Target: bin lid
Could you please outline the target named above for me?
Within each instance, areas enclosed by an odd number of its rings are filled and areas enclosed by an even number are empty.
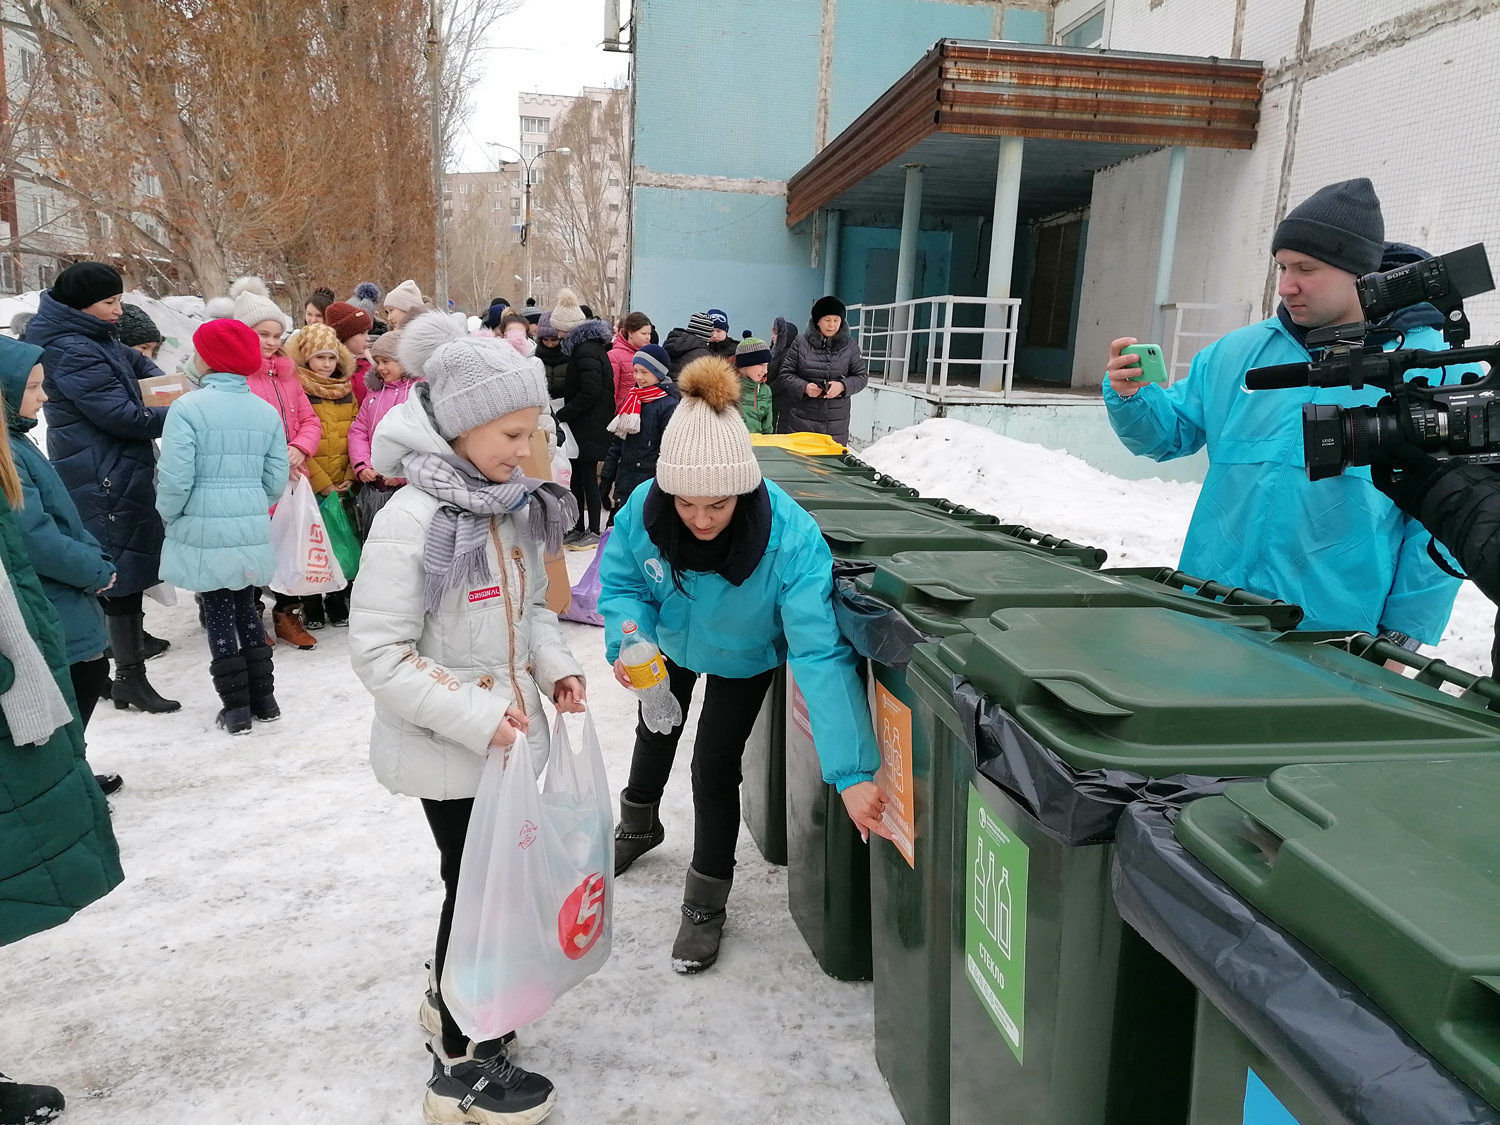
[[[1268,780],[1231,785],[1222,796],[1189,804],[1178,818],[1174,830],[1184,846],[1247,900],[1346,974],[1426,1049],[1494,1106],[1500,1107],[1500,755],[1478,755],[1443,761],[1293,765],[1276,771]]]
[[[1181,772],[1222,776],[1263,776],[1289,763],[1447,756],[1500,750],[1500,716],[1389,674],[1393,690],[1306,659],[1266,632],[1155,608],[1017,608],[967,622],[968,632],[917,652],[969,678],[981,692],[1012,714],[1031,735],[1075,768],[1114,767],[1159,777]]]
[[[997,556],[966,551],[907,551],[879,561],[874,572],[856,579],[862,589],[901,609],[913,623],[933,634],[951,633],[959,619],[986,617],[1001,609],[1032,606],[1111,607],[1139,607],[1160,606],[1206,618],[1257,617],[1262,624],[1279,629],[1294,628],[1303,615],[1298,606],[1237,604],[1229,597],[1219,601],[1136,571],[1090,571],[1042,553],[1010,552]]]
[[[1023,544],[994,531],[985,531],[971,523],[939,514],[930,515],[914,509],[860,510],[821,508],[810,512],[836,557],[859,559],[891,556],[903,551],[927,548],[950,551],[992,551],[1024,548]]]
[[[834,478],[817,481],[787,480],[775,482],[787,495],[808,511],[823,508],[840,508],[848,510],[879,508],[903,510],[908,500],[895,491]]]

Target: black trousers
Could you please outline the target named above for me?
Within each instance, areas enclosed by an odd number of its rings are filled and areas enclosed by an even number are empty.
[[[143,592],[119,596],[100,595],[99,599],[106,616],[129,616],[143,614]]]
[[[571,490],[579,507],[579,519],[577,527],[584,528],[597,534],[600,530],[601,496],[599,481],[600,462],[596,459],[574,458],[570,460],[571,466]]]
[[[70,674],[82,725],[86,728],[97,703],[102,696],[110,675],[110,662],[108,657],[101,656],[92,660],[76,662],[70,665]]]
[[[421,803],[440,856],[440,874],[445,891],[439,922],[434,954],[434,967],[436,979],[441,982],[450,933],[463,850],[473,805],[473,799],[437,800],[422,799]],[[468,1038],[453,1018],[438,987],[438,1006],[442,1023],[442,1039],[445,1052],[451,1057],[460,1056],[467,1050]],[[499,1040],[476,1045],[476,1057],[489,1057],[498,1049]]]
[[[740,818],[740,791],[743,751],[774,675],[774,669],[743,680],[708,675],[691,764],[695,822],[692,867],[701,875],[722,880],[732,877]],[[625,799],[640,804],[653,804],[661,800],[685,723],[662,735],[652,731],[638,718],[636,738]],[[671,690],[686,716],[698,674],[666,660]]]
[[[257,603],[258,589],[252,585],[236,590],[220,589],[202,593],[201,607],[208,637],[211,659],[217,661],[245,650],[262,646],[266,643],[265,632]]]

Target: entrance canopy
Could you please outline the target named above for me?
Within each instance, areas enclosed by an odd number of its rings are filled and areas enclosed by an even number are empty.
[[[949,214],[988,214],[995,204],[998,138],[1026,138],[1026,172],[1021,184],[1018,217],[1029,218],[1087,205],[1093,172],[1150,150],[1180,146],[1248,150],[1256,140],[1264,67],[1258,62],[961,40],[941,40],[912,69],[789,181],[787,223],[792,226],[821,209],[888,211],[902,206],[908,164],[925,165],[925,206]]]

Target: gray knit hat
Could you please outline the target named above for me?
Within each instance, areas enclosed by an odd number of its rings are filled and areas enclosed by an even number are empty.
[[[686,365],[677,381],[682,396],[663,434],[657,464],[657,482],[663,491],[674,496],[713,497],[743,495],[759,487],[763,477],[739,407],[740,385],[734,369],[723,357],[705,356]]]
[[[259,277],[247,276],[236,280],[230,288],[229,295],[234,301],[233,317],[251,327],[268,320],[280,322],[283,333],[291,331],[291,318],[271,299],[268,285]]]
[[[553,329],[561,336],[566,336],[570,331],[583,323],[587,318],[582,309],[578,297],[571,289],[563,288],[558,292],[555,304],[550,313],[550,318]]]
[[[1379,270],[1384,250],[1384,226],[1380,203],[1369,178],[1358,178],[1323,187],[1290,211],[1277,227],[1273,237],[1272,254],[1287,249],[1305,254],[1356,276],[1361,276]]]
[[[400,364],[409,375],[424,374],[430,387],[430,399],[440,435],[446,440],[514,411],[530,407],[547,408],[549,400],[544,373],[505,341],[491,337],[469,337],[447,316],[436,311],[419,315],[402,327],[397,351]]]

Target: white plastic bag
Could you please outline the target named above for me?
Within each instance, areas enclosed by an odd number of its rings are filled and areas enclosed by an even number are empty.
[[[275,558],[275,568],[270,584],[272,591],[294,596],[329,593],[343,589],[347,584],[330,543],[312,486],[306,477],[299,473],[293,475],[271,517],[271,543]]]
[[[559,423],[558,425],[563,455],[570,460],[579,458],[579,446],[571,428],[568,423]]]
[[[560,446],[553,450],[551,464],[552,480],[565,488],[569,488],[571,484],[571,462],[564,454]]]
[[[498,1038],[543,1016],[557,998],[603,967],[610,954],[613,893],[613,832],[610,789],[591,715],[585,714],[583,749],[574,753],[561,713],[554,726],[544,784],[539,793],[524,735],[508,751],[490,750],[474,802],[465,843],[441,985],[444,1000],[459,1026],[476,1042]]]

